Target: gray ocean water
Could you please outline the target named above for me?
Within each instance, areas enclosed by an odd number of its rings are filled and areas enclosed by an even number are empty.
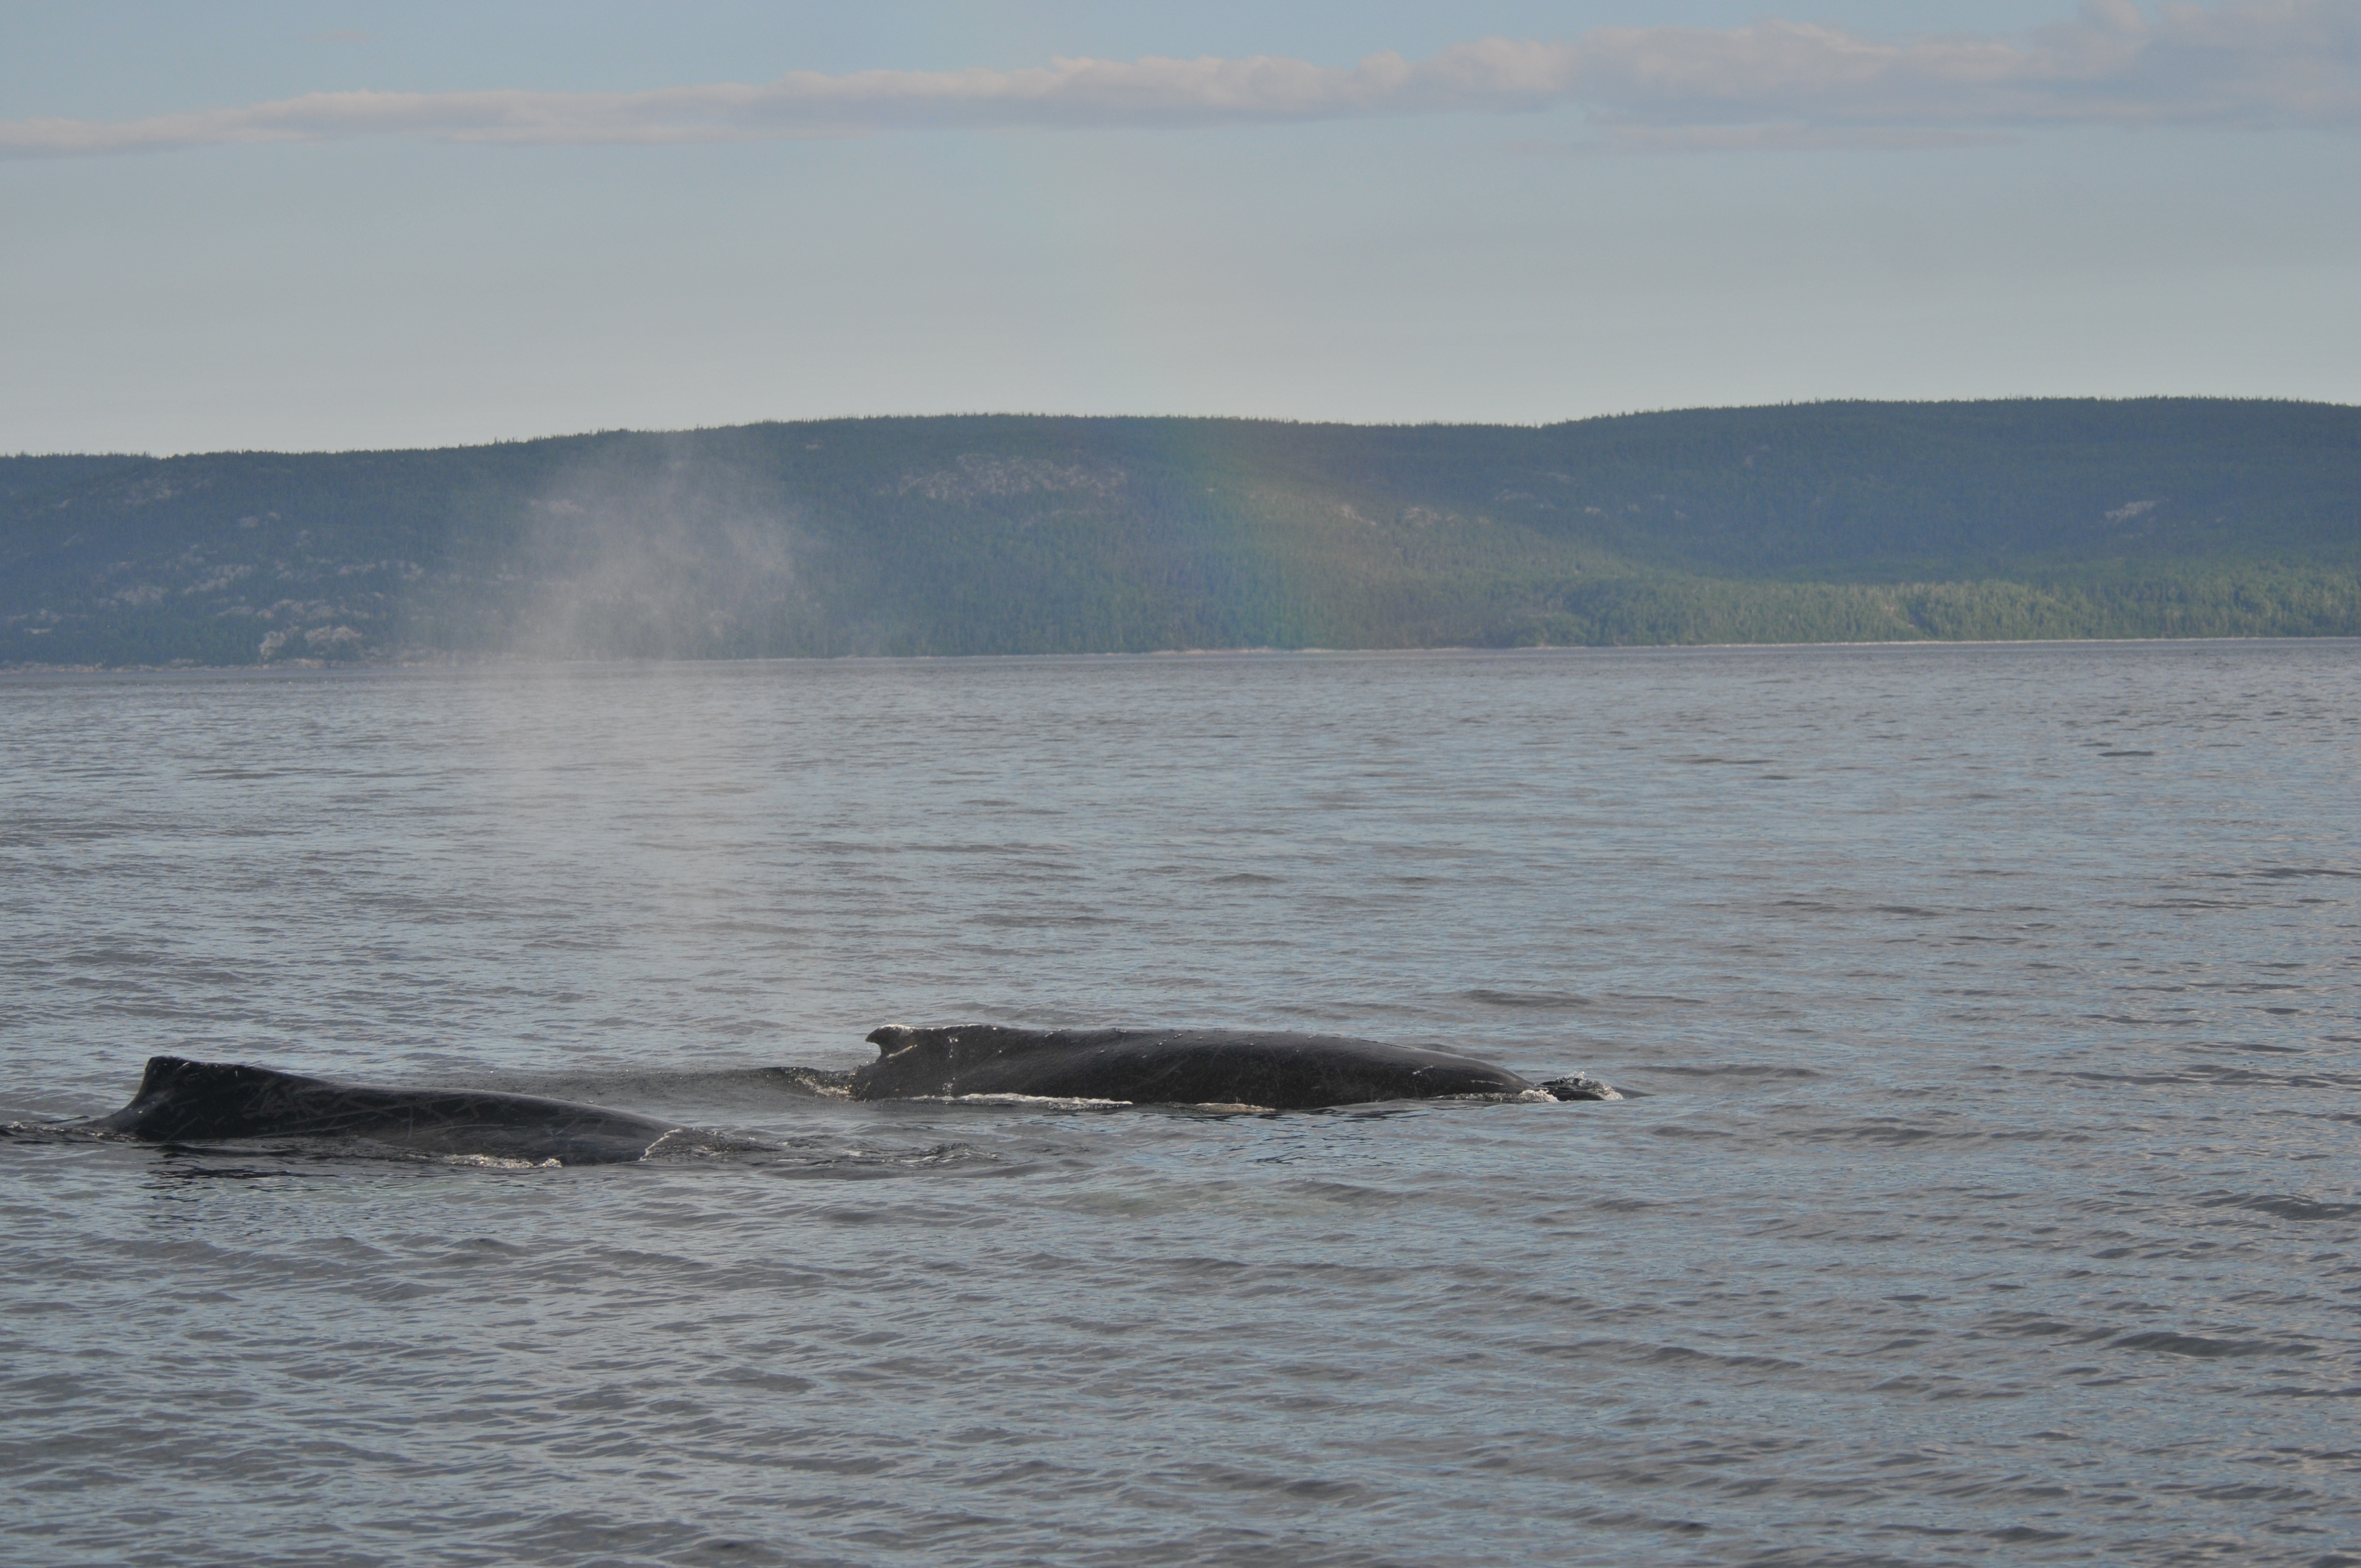
[[[1212,657],[0,678],[0,1558],[23,1564],[2361,1563],[2361,644],[2312,642]],[[862,1062],[878,1023],[1290,1025],[1450,1046],[1539,1077],[1587,1069],[1632,1094],[1624,1103],[1454,1104],[1287,1116],[818,1102],[745,1069]],[[685,1117],[763,1147],[642,1166],[517,1170],[268,1146],[166,1150],[55,1136],[46,1124],[120,1106],[151,1052],[253,1061],[359,1080],[517,1088]]]

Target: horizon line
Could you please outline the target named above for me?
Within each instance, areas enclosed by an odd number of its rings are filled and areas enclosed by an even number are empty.
[[[468,451],[611,437],[686,436],[776,427],[993,420],[1089,422],[1176,422],[1258,424],[1371,431],[1434,430],[1543,431],[1612,421],[1678,415],[1845,407],[1937,408],[2039,403],[2125,404],[2149,402],[2276,404],[2361,411],[2361,402],[2268,394],[2149,393],[2127,395],[2022,393],[2003,396],[1949,398],[1841,397],[1655,407],[1535,422],[1463,420],[1357,421],[1284,416],[1190,413],[1097,413],[973,410],[916,413],[840,414],[796,419],[774,418],[675,427],[610,426],[427,445],[306,447],[237,446],[166,451],[87,450],[18,451],[0,455],[0,462],[68,458],[170,461],[187,458],[241,455],[302,456],[378,455]]]

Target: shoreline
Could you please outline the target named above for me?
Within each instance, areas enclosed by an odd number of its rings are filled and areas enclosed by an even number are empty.
[[[843,654],[658,659],[605,658],[544,659],[500,654],[449,654],[426,658],[372,661],[283,660],[265,663],[208,664],[191,662],[159,664],[0,663],[0,678],[25,676],[157,674],[353,674],[424,670],[523,670],[778,665],[817,666],[852,663],[972,663],[1029,661],[1103,662],[1198,659],[1492,656],[1863,650],[2064,648],[2161,645],[2214,646],[2272,643],[2294,645],[2361,644],[2361,635],[2269,636],[1856,640],[1823,641],[1554,644],[1508,648],[1453,644],[1413,648],[1261,647],[970,654]]]

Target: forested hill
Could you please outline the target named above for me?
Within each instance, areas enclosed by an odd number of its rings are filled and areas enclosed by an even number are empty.
[[[2361,634],[2361,408],[2280,402],[2164,400],[1817,405],[1631,415],[1539,428],[1333,426],[1225,420],[972,416],[776,423],[683,433],[617,433],[430,452],[0,458],[0,663],[61,664],[393,660],[446,655],[691,657],[2104,636]]]

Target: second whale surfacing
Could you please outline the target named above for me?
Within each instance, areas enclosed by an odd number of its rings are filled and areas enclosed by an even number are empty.
[[[424,1154],[574,1165],[639,1161],[681,1127],[631,1113],[536,1097],[488,1091],[353,1086],[258,1067],[159,1056],[149,1058],[137,1096],[123,1110],[79,1126],[152,1142],[189,1143],[290,1137],[373,1144]]]
[[[1002,1096],[1284,1111],[1447,1097],[1620,1100],[1616,1091],[1584,1074],[1537,1083],[1496,1066],[1434,1047],[1398,1046],[1335,1035],[1248,1030],[1115,1028],[1048,1031],[976,1025],[920,1028],[888,1025],[866,1036],[880,1048],[879,1059],[848,1074],[796,1069],[813,1086],[863,1101]]]

